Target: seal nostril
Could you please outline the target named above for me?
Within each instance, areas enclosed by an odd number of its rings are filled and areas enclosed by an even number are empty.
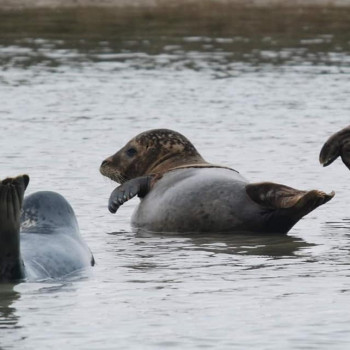
[[[109,161],[108,160],[104,160],[101,164],[101,167],[103,167],[109,164]]]

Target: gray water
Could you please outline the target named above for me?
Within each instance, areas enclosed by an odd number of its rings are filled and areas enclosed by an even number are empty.
[[[350,286],[350,173],[339,160],[325,169],[318,164],[318,154],[323,143],[332,133],[349,124],[350,34],[344,28],[350,17],[350,10],[300,13],[296,10],[290,14],[267,12],[252,11],[242,17],[237,11],[237,23],[223,14],[210,13],[204,22],[197,18],[171,22],[163,15],[119,14],[115,17],[104,14],[41,13],[36,19],[26,13],[0,14],[0,117],[2,132],[0,140],[0,158],[1,178],[27,172],[31,178],[27,194],[40,190],[54,190],[66,196],[76,212],[82,234],[94,254],[97,263],[92,275],[68,280],[0,285],[0,348],[5,349],[312,349],[348,349],[350,344],[350,317],[349,308]],[[99,164],[138,133],[148,129],[165,127],[180,131],[191,140],[206,160],[235,168],[251,181],[273,181],[301,189],[318,189],[337,192],[335,198],[300,221],[285,237],[222,235],[170,236],[133,233],[129,220],[138,200],[127,202],[114,216],[107,211],[107,198],[116,185],[99,174]]]

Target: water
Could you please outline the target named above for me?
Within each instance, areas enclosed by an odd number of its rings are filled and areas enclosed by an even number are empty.
[[[350,247],[349,172],[339,160],[325,169],[318,164],[318,155],[323,143],[332,133],[349,124],[349,84],[350,62],[349,9],[321,9],[227,10],[201,8],[187,12],[180,10],[86,11],[0,13],[0,65],[1,177],[26,173],[32,177],[27,194],[40,190],[56,190],[68,199],[75,210],[82,234],[93,252],[97,263],[92,276],[62,281],[0,285],[0,347],[4,349],[172,349],[331,349],[348,349],[350,342],[350,320],[348,305],[350,290],[349,255]],[[303,219],[284,237],[264,237],[232,235],[190,236],[143,235],[132,233],[129,220],[138,200],[129,201],[114,216],[107,211],[107,199],[115,184],[100,175],[98,169],[102,160],[113,153],[139,132],[162,127],[171,128],[186,135],[208,161],[234,167],[252,182],[269,180],[302,189],[336,190],[335,198]]]

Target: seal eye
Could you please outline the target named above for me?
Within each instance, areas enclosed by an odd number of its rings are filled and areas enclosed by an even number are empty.
[[[135,156],[137,152],[136,149],[132,148],[129,148],[126,152],[129,157],[131,157]]]

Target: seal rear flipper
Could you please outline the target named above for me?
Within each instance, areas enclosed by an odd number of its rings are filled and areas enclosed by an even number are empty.
[[[20,213],[23,201],[24,192],[29,182],[29,178],[26,174],[15,178],[8,178],[0,182],[0,281],[10,281],[20,279],[24,277],[24,269],[22,260],[20,254]]]
[[[249,197],[255,202],[266,209],[269,217],[267,221],[267,229],[272,232],[287,232],[297,222],[303,217],[321,205],[332,199],[335,194],[334,192],[327,194],[324,192],[316,190],[306,191],[298,190],[284,185],[266,182],[262,183],[248,184],[246,187],[246,191]]]
[[[350,169],[350,125],[334,134],[329,138],[323,146],[320,152],[319,161],[324,167],[329,165],[336,159],[340,156],[344,164]]]

